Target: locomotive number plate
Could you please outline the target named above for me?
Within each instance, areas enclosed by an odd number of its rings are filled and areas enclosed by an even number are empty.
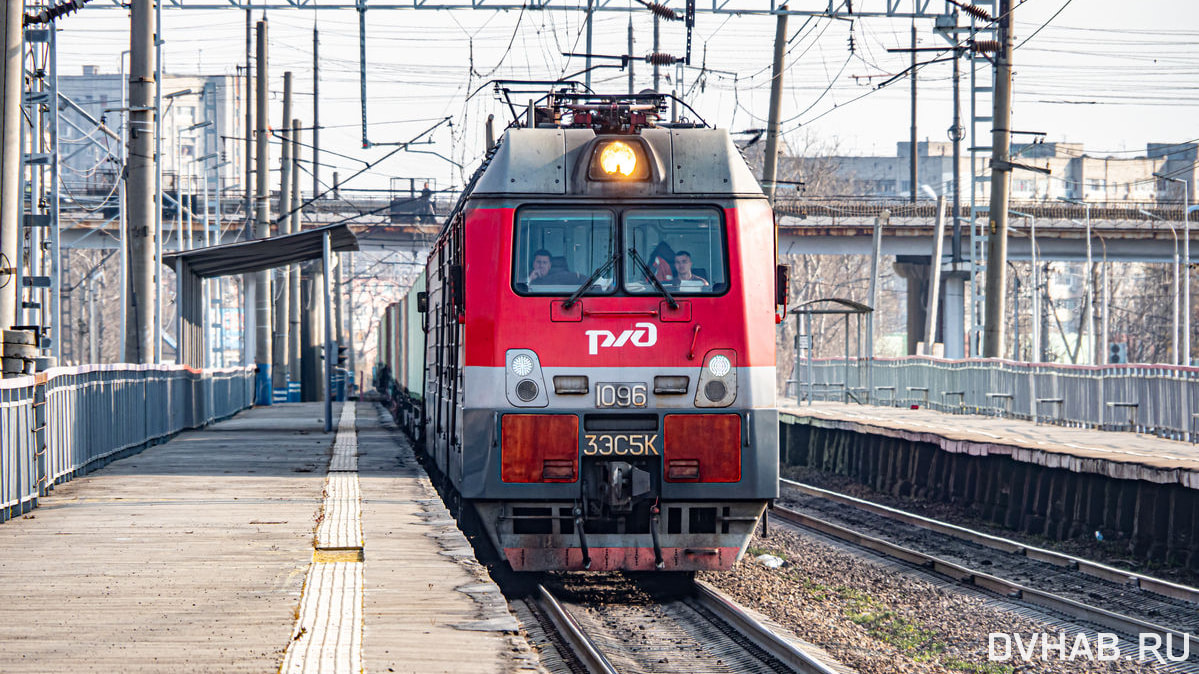
[[[627,408],[632,407],[636,408],[645,407],[648,399],[647,392],[647,385],[643,383],[601,383],[595,384],[596,397],[595,402],[597,408]]]
[[[584,456],[659,456],[658,439],[658,433],[603,433],[599,434],[584,434],[586,444],[583,450]]]

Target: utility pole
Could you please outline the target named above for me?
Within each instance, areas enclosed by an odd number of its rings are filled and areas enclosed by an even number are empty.
[[[313,155],[311,169],[313,189],[311,198],[316,199],[321,192],[319,183],[320,155],[319,131],[320,127],[319,118],[319,82],[320,78],[319,63],[319,40],[318,29],[314,23],[313,34],[313,122],[312,137]],[[298,227],[293,231],[299,231]]]
[[[634,62],[633,57],[634,39],[634,35],[632,19],[632,13],[629,14],[628,28],[627,49],[626,53],[629,57],[628,62],[628,93],[630,96],[634,94]]]
[[[356,346],[354,330],[354,304],[353,289],[354,269],[352,253],[345,253],[344,258],[348,265],[347,275],[350,283],[346,286],[347,316],[347,323],[346,342],[348,358],[348,370],[353,382],[357,382],[356,369],[357,364],[356,353]],[[350,382],[346,383],[346,400],[350,400]]]
[[[253,79],[252,72],[253,26],[251,10],[245,9],[245,83],[244,100],[245,116],[243,129],[244,137],[244,220],[242,234],[245,239],[253,239],[253,120]],[[242,350],[241,365],[245,366],[251,363],[250,333],[254,316],[250,315],[251,289],[256,290],[254,281],[257,277],[253,274],[243,274],[241,285],[241,308],[243,329],[241,342]]]
[[[1000,46],[996,64],[993,114],[990,205],[987,248],[984,320],[984,358],[1001,358],[1004,340],[1008,213],[1008,200],[1011,168],[1010,159],[1011,73],[1013,48],[1012,29],[1012,0],[999,0],[998,30]]]
[[[154,177],[157,160],[155,153],[156,110],[154,105],[155,81],[154,37],[157,33],[153,0],[132,0],[131,11],[129,92],[130,102],[126,172],[130,240],[129,269],[131,278],[126,331],[126,356],[130,362],[143,363],[154,362],[155,344],[158,338],[157,299],[155,292],[155,249],[156,229]]]
[[[245,53],[246,58],[245,73],[245,91],[244,102],[245,112],[244,131],[245,135],[244,158],[244,208],[245,218],[244,231],[247,239],[252,238],[253,230],[253,156],[252,129],[254,128],[253,105],[254,95],[251,57],[253,46],[252,24],[251,9],[245,9],[246,28]]]
[[[917,74],[916,47],[917,37],[914,18],[911,25],[911,62],[910,69],[911,75],[910,80],[911,100],[910,105],[911,109],[910,142],[910,173],[911,203],[915,204],[917,200],[918,189],[917,128]]]
[[[344,259],[341,253],[335,253],[334,284],[334,294],[333,339],[336,345],[343,344],[343,300],[344,290],[342,268]],[[339,362],[337,350],[335,349],[332,354],[326,356],[332,358],[331,367],[334,372]]]
[[[585,74],[585,85],[588,90],[591,90],[592,77],[591,72],[592,62],[593,34],[593,16],[594,0],[588,0],[585,18],[586,45]]]
[[[21,102],[24,83],[23,70],[23,2],[19,0],[6,0],[3,13],[0,13],[0,28],[4,41],[4,53],[3,66],[0,70],[0,144],[0,267],[0,278],[4,281],[0,289],[0,329],[9,329],[16,322],[19,293],[17,280],[22,213],[21,180],[22,164],[21,133],[22,119]]]
[[[255,238],[264,239],[270,236],[268,104],[268,82],[267,23],[265,19],[257,22],[256,125],[256,151]],[[257,368],[256,383],[256,405],[272,405],[271,376],[271,340],[270,273],[266,271],[255,272],[256,295],[255,300],[255,359]]]
[[[781,113],[781,102],[783,78],[783,62],[786,42],[787,20],[786,5],[782,5],[777,18],[772,71],[770,104],[763,170],[763,184],[771,204],[774,203],[778,155],[779,130]]]
[[[289,297],[290,315],[290,328],[288,334],[288,359],[289,401],[292,401],[290,395],[291,381],[298,386],[301,380],[301,333],[300,300],[300,265],[292,264],[289,270],[287,292]],[[293,210],[289,217],[290,223],[287,233],[299,233],[301,226],[299,205],[301,204],[299,182],[299,171],[301,146],[300,142],[301,124],[300,119],[293,119],[291,142],[293,146],[292,158],[292,198]]]
[[[659,17],[655,14],[653,20],[653,46],[652,53],[655,54],[659,53],[660,40]],[[653,65],[652,77],[653,81],[653,90],[660,93],[660,69],[657,61],[655,58]]]
[[[952,208],[953,212],[952,221],[952,261],[955,265],[962,261],[962,240],[960,211],[961,175],[961,141],[964,136],[964,130],[961,123],[960,112],[960,50],[955,48],[953,63],[953,122],[950,131],[950,137],[953,149],[953,187]],[[954,16],[954,26],[957,22],[956,10]]]
[[[332,385],[333,374],[335,366],[337,348],[332,327],[327,319],[324,325],[324,429],[325,433],[332,432],[332,400],[333,396]],[[330,265],[332,261],[331,234],[327,231],[323,234],[322,263],[322,272],[324,304],[324,316],[329,317],[331,292],[330,283]]]
[[[290,315],[290,265],[275,269],[275,277],[279,290],[275,295],[275,329],[273,355],[272,383],[275,391],[287,391],[289,370],[288,366]],[[279,211],[280,219],[276,232],[281,235],[290,233],[292,184],[293,180],[298,181],[298,175],[293,176],[292,144],[289,122],[292,118],[292,72],[286,71],[284,75],[283,106],[283,123],[281,127],[281,151]]]

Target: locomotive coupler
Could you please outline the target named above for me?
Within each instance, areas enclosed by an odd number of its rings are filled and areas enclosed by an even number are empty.
[[[573,512],[576,532],[578,532],[584,570],[588,570],[591,564],[591,560],[584,530],[584,524],[583,511],[580,503],[576,503]]]
[[[602,501],[606,506],[607,512],[613,514],[627,514],[632,511],[634,502],[652,491],[650,473],[624,461],[609,461],[601,464],[602,480],[600,485]]]

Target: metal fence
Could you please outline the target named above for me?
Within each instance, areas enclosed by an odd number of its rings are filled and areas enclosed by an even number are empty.
[[[54,368],[36,375],[0,380],[0,522],[30,510],[52,486],[95,469],[125,452],[134,451],[186,429],[196,428],[229,416],[253,404],[254,368],[226,368],[199,371],[182,366],[121,364]]]
[[[904,358],[852,359],[820,359],[799,365],[798,378],[788,381],[788,393],[800,400],[838,400],[880,405],[918,405],[941,411],[1021,418],[1043,423],[1111,430],[1133,430],[1175,439],[1192,439],[1196,434],[1199,415],[1199,368],[1132,364],[1096,366],[1021,363],[995,359],[946,360],[912,355]]]

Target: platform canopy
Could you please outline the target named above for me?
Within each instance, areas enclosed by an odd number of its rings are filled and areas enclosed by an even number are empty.
[[[359,249],[357,238],[347,224],[342,223],[309,229],[296,233],[171,253],[163,254],[163,263],[179,269],[179,262],[183,263],[186,270],[200,278],[209,278],[261,271],[321,258],[324,235],[330,235],[332,252],[355,251]]]
[[[195,367],[203,367],[205,363],[204,296],[203,279],[265,271],[313,260],[323,260],[325,240],[329,240],[330,252],[355,251],[359,249],[357,238],[345,222],[310,229],[297,233],[177,252],[163,255],[163,263],[172,266],[176,273],[176,300],[179,319],[176,323],[178,362]],[[327,275],[322,267],[326,295],[330,294]],[[253,325],[247,322],[247,331]]]

